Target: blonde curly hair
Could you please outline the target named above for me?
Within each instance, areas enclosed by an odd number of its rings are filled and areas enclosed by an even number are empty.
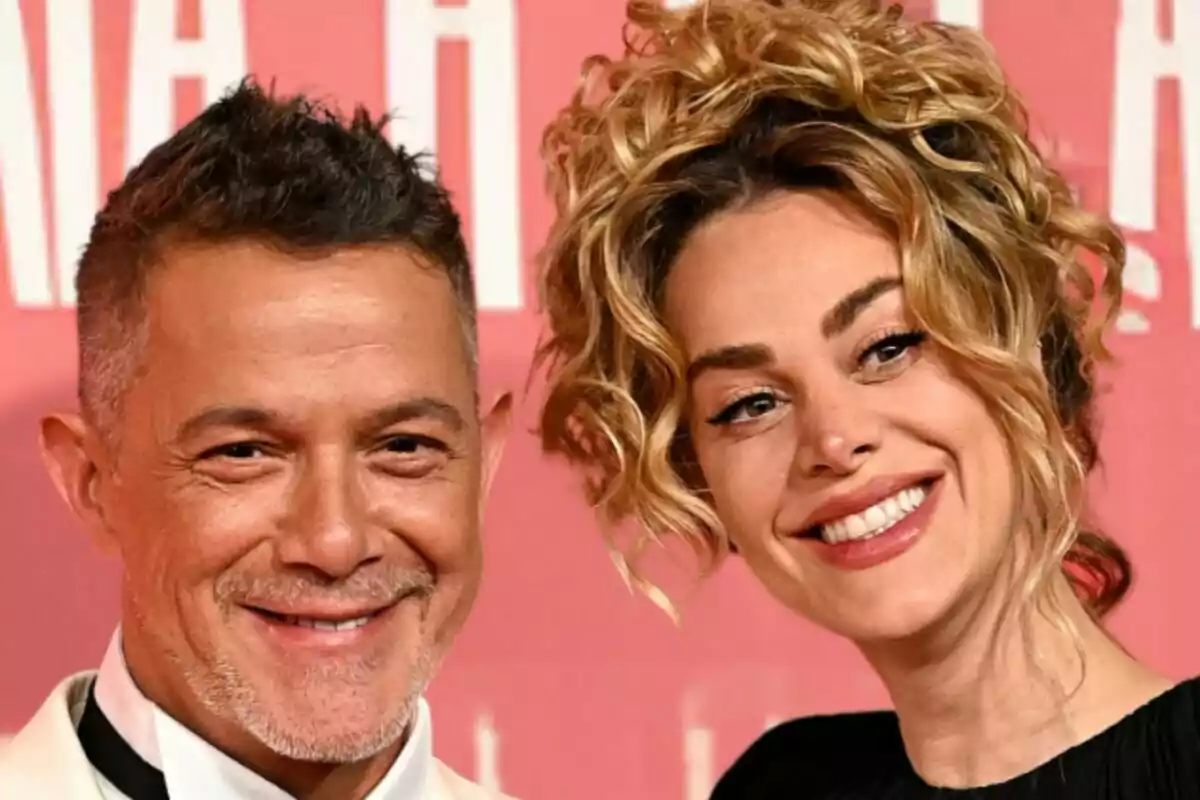
[[[1062,570],[1095,618],[1113,608],[1130,586],[1131,566],[1119,547],[1097,532],[1083,530],[1085,478],[1098,461],[1091,416],[1096,362],[1109,356],[1100,336],[1119,310],[1124,243],[1114,225],[1080,207],[1066,182],[1031,145],[1026,112],[985,41],[969,30],[905,18],[900,7],[871,0],[713,0],[673,12],[650,0],[630,1],[623,57],[587,59],[580,89],[544,132],[543,151],[557,217],[543,254],[542,297],[550,328],[537,357],[549,380],[541,421],[543,447],[584,468],[589,499],[599,508],[607,531],[629,517],[641,524],[631,546],[611,542],[619,567],[651,595],[658,590],[638,576],[636,562],[648,543],[680,536],[713,568],[729,551],[728,539],[710,505],[688,441],[682,353],[662,323],[659,310],[665,275],[688,233],[709,216],[780,190],[830,187],[849,199],[896,239],[908,309],[961,378],[988,404],[1010,448],[1034,558],[1021,584],[1027,597],[1039,597]]]

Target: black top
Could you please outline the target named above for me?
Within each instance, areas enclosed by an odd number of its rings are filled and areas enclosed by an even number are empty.
[[[1200,677],[1177,686],[1138,709],[1108,729],[1025,774],[999,784],[973,789],[948,789],[929,786],[914,772],[903,747],[897,717],[893,712],[872,712],[797,719],[772,729],[751,746],[717,784],[710,800],[859,800],[1136,800],[1200,800]]]

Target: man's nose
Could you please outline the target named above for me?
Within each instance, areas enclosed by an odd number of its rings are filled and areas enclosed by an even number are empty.
[[[300,472],[291,501],[285,533],[278,542],[279,559],[286,565],[308,567],[335,579],[346,578],[362,565],[378,557],[372,545],[367,501],[355,463],[354,455],[327,450],[309,459]]]

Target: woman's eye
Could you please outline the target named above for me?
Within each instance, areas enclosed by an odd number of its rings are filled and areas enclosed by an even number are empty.
[[[868,371],[880,371],[885,372],[897,366],[896,362],[901,359],[923,343],[928,336],[923,332],[917,331],[911,331],[886,336],[865,349],[859,357],[858,362],[859,367]]]
[[[746,422],[763,416],[775,410],[779,405],[779,399],[775,394],[768,392],[758,392],[739,399],[724,408],[708,420],[709,424],[717,426],[724,426],[741,422]]]

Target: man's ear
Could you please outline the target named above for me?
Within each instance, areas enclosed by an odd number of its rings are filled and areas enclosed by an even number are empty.
[[[60,413],[46,416],[41,421],[39,442],[43,462],[59,494],[102,550],[109,553],[116,553],[117,546],[106,520],[100,497],[99,437],[79,414]]]
[[[512,417],[512,392],[504,392],[493,403],[481,418],[481,444],[482,452],[481,499],[486,499],[493,480],[498,470],[502,455],[510,433]]]

